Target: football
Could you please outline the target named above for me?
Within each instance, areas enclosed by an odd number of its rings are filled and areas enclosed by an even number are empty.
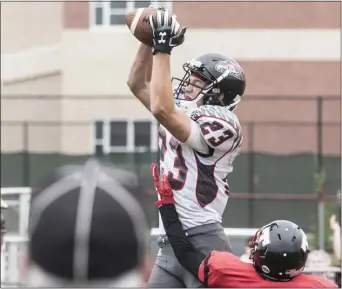
[[[152,46],[153,42],[152,37],[152,30],[149,24],[149,15],[153,15],[157,12],[157,8],[140,8],[132,11],[126,14],[125,20],[128,27],[133,35],[141,42],[149,46]],[[179,24],[176,28],[179,33],[181,28]],[[170,18],[172,15],[171,13]]]

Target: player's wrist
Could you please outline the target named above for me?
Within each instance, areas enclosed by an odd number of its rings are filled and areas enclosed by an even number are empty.
[[[154,46],[152,50],[154,56],[155,55],[162,54],[166,54],[170,55],[171,54],[171,50],[173,50],[168,48],[162,47]]]
[[[159,208],[164,205],[170,205],[174,204],[174,199],[172,198],[168,198],[166,199],[162,199],[155,202],[155,206],[158,208]]]

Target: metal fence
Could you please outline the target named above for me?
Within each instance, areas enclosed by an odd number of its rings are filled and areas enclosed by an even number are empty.
[[[317,202],[321,201],[330,211],[331,203],[335,201],[335,195],[341,184],[340,145],[340,97],[264,97],[246,96],[237,110],[237,114],[241,120],[244,136],[244,141],[241,154],[235,161],[234,171],[229,178],[232,199],[224,216],[224,225],[228,227],[256,227],[273,219],[289,218],[289,211],[293,221],[299,222],[307,230],[317,226]],[[113,148],[115,141],[126,137],[127,141],[126,145],[120,145],[102,157],[109,159],[121,167],[136,171],[146,186],[152,187],[149,169],[151,162],[158,160],[157,139],[156,126],[151,125],[150,135],[135,128],[134,120],[140,118],[131,116],[131,112],[127,110],[127,125],[122,127],[112,126],[113,116],[108,120],[99,113],[95,117],[84,120],[82,116],[96,104],[121,106],[125,102],[136,102],[135,98],[119,97],[96,97],[76,96],[72,97],[12,96],[2,96],[2,111],[7,116],[1,121],[2,134],[1,187],[34,186],[40,178],[55,167],[66,163],[82,161],[95,152],[108,152],[108,147]],[[52,109],[64,101],[80,104],[75,106],[73,119],[64,119],[62,110],[57,112]],[[44,115],[53,114],[57,115],[56,120],[47,120],[26,112],[29,107],[42,105],[42,102],[49,103],[43,111]],[[150,208],[152,222],[155,226],[157,216],[152,200],[146,200]],[[95,132],[99,120],[103,123],[102,134]],[[150,136],[149,146],[142,145]],[[21,111],[31,116],[23,119]],[[127,149],[127,142],[132,146]],[[123,128],[127,130],[124,137]],[[9,109],[14,115],[10,116]],[[123,124],[126,120],[121,118]]]

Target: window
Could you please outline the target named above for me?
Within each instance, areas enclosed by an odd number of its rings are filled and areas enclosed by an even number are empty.
[[[156,121],[148,119],[149,120],[121,120],[97,121],[93,124],[95,129],[94,136],[94,145],[93,149],[95,154],[98,155],[106,154],[116,152],[135,152],[158,151],[158,125]]]
[[[135,121],[134,124],[134,146],[137,147],[141,147],[150,148],[151,146],[151,129],[152,125],[150,121]]]
[[[158,125],[157,121],[153,119],[154,120],[135,120],[132,124],[132,133],[134,136],[134,146],[133,150],[136,152],[142,152],[151,151],[155,152],[158,151],[158,146],[159,142],[158,135]]]
[[[110,124],[110,147],[116,147],[123,146],[127,146],[127,122],[125,121],[111,121]]]
[[[93,25],[97,27],[104,27],[122,25],[126,25],[125,20],[125,14],[130,11],[134,9],[140,8],[147,7],[152,4],[155,5],[159,5],[171,9],[171,1],[164,2],[164,1],[140,1],[101,1],[91,2],[91,16]]]

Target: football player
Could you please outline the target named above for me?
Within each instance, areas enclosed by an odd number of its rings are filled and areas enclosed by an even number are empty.
[[[175,196],[175,202],[181,222],[189,237],[198,249],[205,254],[213,250],[230,251],[230,246],[221,224],[222,216],[227,203],[229,192],[227,177],[233,170],[233,161],[238,154],[242,143],[242,130],[238,119],[233,112],[237,106],[245,89],[245,78],[244,71],[234,59],[213,53],[204,54],[184,64],[185,75],[181,79],[173,78],[178,84],[172,90],[170,66],[170,56],[172,49],[182,43],[186,28],[182,28],[179,34],[175,33],[179,26],[175,16],[171,16],[168,10],[159,9],[155,17],[150,17],[149,22],[153,32],[153,48],[141,44],[129,76],[128,85],[133,93],[155,117],[159,122],[160,168],[167,176]],[[147,287],[198,287],[203,285],[179,264],[170,245],[160,222],[161,235],[158,241],[160,249]]]
[[[174,196],[166,175],[164,175],[160,181],[156,165],[152,165],[152,173],[155,185],[160,197],[156,204],[159,209],[169,241],[173,248],[176,256],[182,266],[203,282],[205,287],[224,288],[313,288],[337,288],[336,284],[319,276],[302,274],[309,254],[307,238],[303,230],[293,223],[289,221],[282,220],[274,221],[262,227],[255,235],[252,242],[252,249],[251,254],[252,264],[241,261],[238,257],[229,252],[221,252],[213,250],[207,255],[200,252],[191,243],[183,230],[176,210]]]

